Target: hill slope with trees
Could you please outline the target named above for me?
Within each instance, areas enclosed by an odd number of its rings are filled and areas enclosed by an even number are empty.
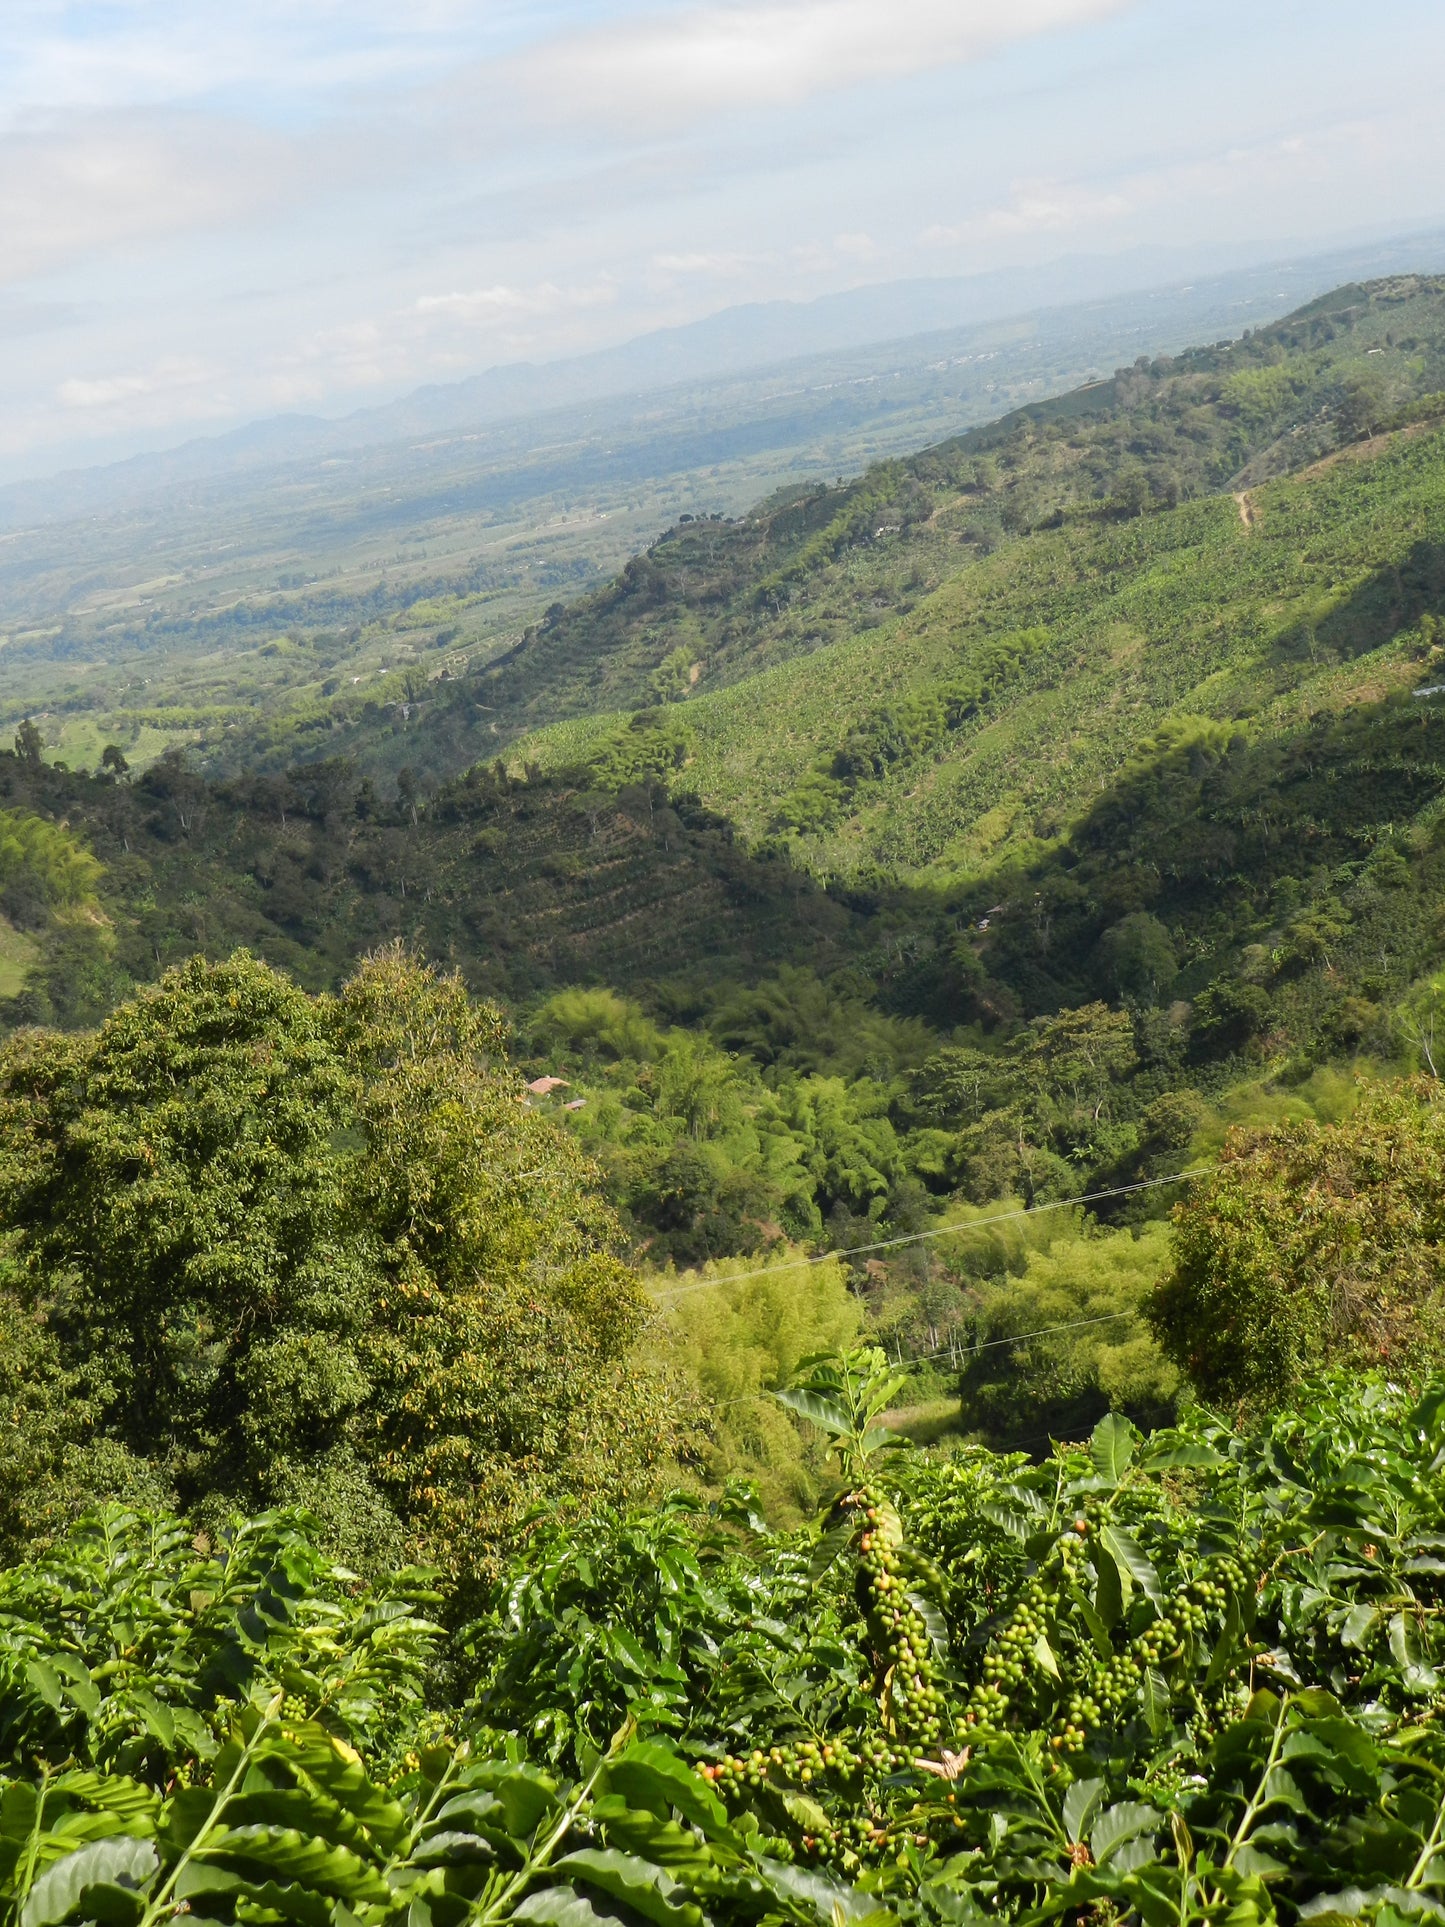
[[[725,1264],[802,1245],[844,1249],[869,1322],[901,1351],[934,1352],[1034,1307],[1041,1326],[1083,1304],[1136,1321],[1165,1261],[1157,1233],[1131,1234],[1172,1201],[1164,1189],[1100,1207],[1104,1228],[1064,1215],[1022,1238],[967,1230],[974,1216],[1164,1180],[1214,1153],[1232,1122],[1342,1125],[1369,1077],[1439,1069],[1442,753],[1433,682],[1442,662],[1445,443],[1435,418],[1445,296],[1419,278],[1343,290],[1269,330],[1119,375],[842,487],[794,495],[736,523],[686,524],[604,592],[554,613],[507,665],[429,696],[403,731],[427,756],[386,778],[314,748],[350,741],[344,728],[291,736],[286,766],[208,774],[173,755],[136,774],[117,750],[95,776],[47,764],[32,730],[0,762],[8,853],[0,867],[0,1006],[8,1023],[86,1028],[172,965],[247,949],[312,993],[334,995],[376,947],[400,941],[504,1004],[533,1101],[593,1159],[629,1253],[653,1266]],[[1060,1382],[1058,1421],[1081,1426],[1114,1396],[1143,1420],[1169,1409],[1178,1361],[1092,1344]],[[995,1436],[1013,1436],[1054,1366],[1047,1346],[1037,1367],[974,1386]],[[456,774],[479,727],[491,744],[560,709],[577,715]],[[585,714],[622,693],[642,708]]]
[[[603,589],[552,609],[507,657],[432,702],[429,727],[438,749],[417,743],[418,755],[454,754],[469,731],[479,754],[523,728],[659,701],[693,700],[862,632],[872,638],[952,580],[968,580],[972,566],[1052,528],[1109,530],[1212,496],[1227,496],[1291,474],[1384,430],[1438,418],[1445,406],[1445,297],[1436,278],[1404,277],[1336,291],[1283,320],[1230,341],[1145,363],[907,458],[875,465],[850,483],[789,491],[733,522],[709,520],[677,525]]]

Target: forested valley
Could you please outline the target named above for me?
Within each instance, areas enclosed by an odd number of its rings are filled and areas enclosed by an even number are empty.
[[[790,489],[734,521],[686,518],[601,588],[540,612],[508,655],[422,687],[239,724],[147,763],[110,743],[91,769],[66,768],[27,719],[0,769],[0,1908],[19,1927],[156,1927],[185,1913],[221,1927],[766,1927],[1413,1923],[1445,1914],[1445,282],[1406,277],[1342,290],[1242,339],[1156,360],[846,482]]]

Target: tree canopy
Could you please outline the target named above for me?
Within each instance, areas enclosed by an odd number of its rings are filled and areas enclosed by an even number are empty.
[[[162,1476],[185,1504],[220,1495],[250,1504],[299,1499],[318,1511],[350,1553],[373,1556],[411,1543],[461,1570],[484,1563],[500,1534],[543,1496],[627,1489],[671,1436],[661,1383],[628,1361],[647,1314],[645,1294],[613,1253],[618,1228],[574,1142],[530,1109],[506,1060],[500,1014],[395,948],[370,959],[336,997],[311,997],[251,955],[183,964],[86,1035],[21,1032],[0,1053],[0,1223],[14,1242],[17,1296],[44,1330],[51,1364],[91,1415],[90,1433]]]
[[[1226,1140],[1216,1169],[1196,1185],[1175,1214],[1173,1267],[1153,1295],[1150,1315],[1165,1347],[1206,1397],[1278,1403],[1306,1374],[1331,1364],[1407,1367],[1445,1352],[1445,1280],[1440,1249],[1445,1230],[1445,1096],[1436,1082],[1367,1086],[1351,1116],[1332,1124],[1296,1119],[1266,1130],[1237,1130]]]

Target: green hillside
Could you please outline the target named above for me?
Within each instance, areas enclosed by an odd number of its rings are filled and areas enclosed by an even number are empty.
[[[816,500],[787,511],[827,531],[788,545],[773,515],[750,531],[752,573],[715,618],[718,643],[684,691],[691,784],[752,836],[786,834],[815,873],[855,877],[879,864],[900,875],[969,876],[1012,849],[1053,836],[1163,719],[1180,712],[1282,728],[1318,709],[1406,683],[1442,586],[1438,370],[1439,284],[1352,290],[1242,342],[1133,371],[866,478],[853,490],[854,522]],[[546,677],[570,676],[568,704],[622,691],[643,643],[679,633],[685,614],[667,604],[643,622],[620,582],[607,600],[585,599],[496,679],[499,709],[510,686],[520,706],[561,705]],[[549,768],[585,759],[605,724],[594,718],[527,737],[520,752]],[[647,559],[649,569],[686,575],[698,544],[727,541],[740,559],[743,537],[689,532]],[[1261,479],[1304,461],[1293,480]],[[1363,432],[1400,422],[1388,437]]]
[[[1421,624],[1445,595],[1445,435],[1423,429],[1234,498],[1216,496],[1120,524],[1082,520],[1036,534],[960,571],[903,617],[687,705],[688,783],[753,837],[784,834],[816,873],[852,877],[881,865],[903,876],[970,877],[1004,854],[1051,839],[1167,717],[1188,714],[1285,730],[1315,712],[1410,684],[1434,638]],[[585,759],[604,725],[593,721],[527,740],[522,753],[546,766]]]
[[[298,735],[313,758],[338,731],[374,774],[412,762],[454,683],[513,646],[550,605],[602,584],[674,519],[741,512],[781,485],[846,474],[990,419],[1020,401],[1062,391],[1141,352],[1171,352],[1280,305],[1283,289],[1323,287],[1317,260],[927,333],[657,388],[663,369],[645,348],[624,356],[644,390],[546,408],[524,373],[518,415],[502,420],[477,387],[444,388],[347,424],[276,424],[255,434],[0,494],[0,733],[32,716],[52,756],[91,769],[111,742],[139,764],[186,745],[211,769],[287,767]]]
[[[1241,340],[1146,362],[902,460],[877,465],[847,486],[792,490],[735,522],[679,526],[605,589],[582,598],[532,632],[511,662],[488,671],[486,701],[494,716],[547,719],[663,693],[652,679],[678,650],[698,665],[696,694],[909,611],[928,593],[978,560],[1052,525],[1127,522],[1205,496],[1287,474],[1391,422],[1438,413],[1445,380],[1445,293],[1439,280],[1416,277],[1343,290]]]
[[[1434,698],[1445,608],[1445,294],[1434,280],[1349,289],[1245,340],[1142,367],[838,487],[798,491],[736,522],[685,523],[602,591],[551,613],[506,662],[433,694],[386,752],[411,758],[391,775],[369,774],[368,722],[267,736],[260,768],[207,777],[173,754],[144,772],[82,776],[43,762],[29,737],[0,759],[0,804],[89,855],[93,911],[48,898],[24,849],[9,895],[8,1020],[86,1024],[174,961],[247,947],[314,990],[333,988],[376,946],[399,939],[507,1004],[527,1071],[565,1080],[543,1101],[595,1156],[634,1250],[655,1262],[719,1260],[793,1240],[851,1246],[958,1222],[999,1198],[1044,1203],[1176,1171],[1242,1116],[1340,1117],[1354,1101],[1347,1072],[1429,1068],[1441,993],[1445,721]],[[979,1281],[1019,1276],[1049,1252],[952,1234],[948,1246],[869,1271],[871,1315],[910,1344],[977,1316]],[[1163,1259],[1149,1246],[1058,1288],[1133,1306]],[[1151,1364],[1135,1380],[1136,1411],[1154,1411],[1171,1381]]]
[[[663,503],[609,500],[600,523],[579,496],[552,501],[535,542],[499,526],[459,571],[454,529],[438,547],[374,555],[366,568],[295,591],[246,594],[208,548],[197,571],[188,550],[169,575],[132,584],[116,609],[103,598],[74,632],[57,615],[10,637],[10,713],[31,702],[66,759],[94,765],[104,740],[116,740],[136,762],[177,741],[191,743],[200,767],[230,773],[346,754],[376,777],[405,767],[439,781],[506,746],[518,733],[604,710],[705,695],[763,668],[887,624],[971,563],[1062,517],[1118,520],[1295,470],[1382,423],[1422,412],[1445,386],[1445,341],[1439,280],[1415,276],[1343,289],[1243,339],[1156,358],[913,455],[876,461],[851,482],[797,481],[749,511],[725,517],[769,471],[708,470],[675,525],[592,594],[578,594],[655,526]],[[813,443],[782,472],[830,476],[879,445],[865,441],[846,450]],[[999,407],[1020,391],[1003,361],[986,361]],[[204,513],[238,518],[209,539],[249,532],[248,510],[216,501]],[[1092,323],[1048,379],[1077,366]],[[105,533],[110,547],[138,539],[128,524]],[[283,516],[272,534],[283,542],[299,533]]]
[[[309,985],[330,986],[374,947],[400,938],[438,961],[461,966],[474,989],[518,1002],[571,981],[654,982],[701,971],[748,979],[800,958],[826,970],[843,960],[856,917],[783,858],[748,856],[725,822],[648,786],[514,780],[481,766],[422,807],[407,786],[384,797],[344,763],[299,766],[287,775],[209,783],[169,756],[133,781],[63,771],[20,754],[0,754],[0,913],[11,910],[35,955],[26,981],[5,1006],[11,1021],[91,1021],[126,984],[145,980],[183,957],[246,946]],[[105,909],[87,921],[58,894],[71,877],[49,878],[59,853],[76,866]],[[4,824],[30,826],[6,888]],[[89,969],[78,968],[78,948],[88,938]]]

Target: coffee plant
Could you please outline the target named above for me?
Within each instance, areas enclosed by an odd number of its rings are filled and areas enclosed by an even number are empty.
[[[1170,1867],[1172,1920],[1299,1912],[1331,1873],[1354,1867],[1358,1887],[1338,1886],[1344,1911],[1429,1913],[1445,1877],[1437,1725],[1445,1650],[1445,1390],[1414,1398],[1388,1385],[1337,1386],[1255,1434],[1235,1433],[1206,1415],[1144,1441],[1120,1417],[1105,1418],[1085,1447],[1059,1447],[1044,1464],[967,1450],[944,1462],[897,1450],[878,1418],[899,1389],[879,1356],[812,1362],[783,1400],[830,1434],[842,1487],[812,1536],[772,1542],[747,1523],[731,1551],[718,1513],[697,1522],[689,1542],[698,1561],[694,1638],[658,1635],[684,1616],[678,1600],[628,1618],[623,1592],[603,1575],[642,1525],[565,1547],[574,1584],[583,1563],[594,1621],[627,1659],[611,1669],[612,1708],[670,1733],[735,1819],[754,1819],[773,1856],[838,1875],[894,1908],[967,1906],[1023,1916],[1084,1906],[1165,1919],[1154,1891]],[[533,1590],[526,1606],[528,1652],[554,1651],[549,1688],[562,1689],[580,1615]],[[482,1701],[499,1716],[508,1683],[496,1672]],[[1394,1833],[1370,1817],[1388,1793]]]
[[[452,1633],[428,1573],[365,1583],[322,1555],[303,1516],[244,1519],[212,1544],[175,1521],[109,1510],[48,1553],[0,1575],[0,1927],[157,1927],[184,1914],[225,1927],[743,1926],[747,1923],[948,1927],[983,1919],[1154,1927],[1436,1922],[1445,1910],[1445,1388],[1342,1382],[1251,1431],[1199,1415],[1145,1440],[1117,1417],[1041,1462],[969,1449],[933,1459],[896,1445],[882,1419],[899,1385],[876,1353],[808,1362],[784,1401],[827,1433],[838,1489],[810,1532],[774,1535],[741,1489],[570,1526],[540,1519],[482,1618]]]

